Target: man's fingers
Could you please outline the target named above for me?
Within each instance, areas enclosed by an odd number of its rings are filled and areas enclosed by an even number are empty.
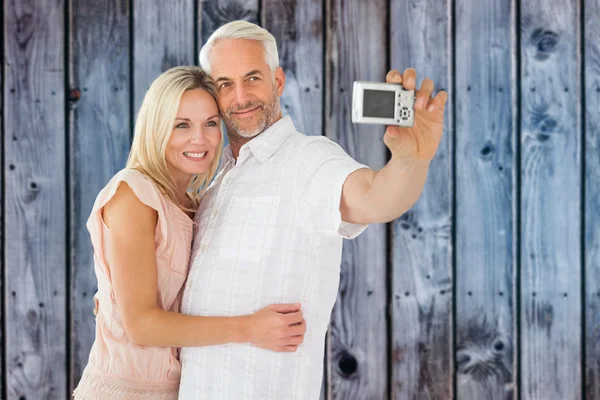
[[[448,96],[447,92],[442,90],[431,100],[428,107],[427,106],[427,111],[430,112],[438,110],[442,110],[444,108],[447,101]]]
[[[302,320],[302,323],[296,325],[290,326],[288,332],[289,336],[293,336],[302,335],[306,332],[306,322]]]
[[[392,70],[388,72],[386,76],[386,82],[389,83],[395,83],[402,84],[402,77],[400,73],[396,70]]]
[[[402,79],[404,83],[403,84],[404,89],[409,90],[415,90],[416,88],[416,70],[412,68],[408,68],[404,71]]]
[[[287,345],[289,346],[284,346],[282,351],[285,352],[294,352],[296,351],[298,346],[296,345]]]
[[[302,312],[298,311],[298,312],[291,313],[284,316],[284,321],[287,326],[297,324],[303,321],[303,316]]]
[[[274,304],[269,306],[268,308],[273,311],[284,314],[297,312],[300,308],[300,303],[296,303],[294,304]]]
[[[428,78],[423,80],[420,88],[417,92],[416,96],[415,109],[423,109],[428,106],[431,94],[434,88],[434,84],[432,80]]]
[[[299,336],[294,336],[290,337],[288,341],[288,345],[297,345],[295,346],[302,344],[304,340],[304,336],[302,335],[297,335]]]

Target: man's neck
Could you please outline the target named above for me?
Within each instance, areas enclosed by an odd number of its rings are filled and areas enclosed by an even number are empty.
[[[261,131],[261,133],[251,138],[238,138],[240,137],[232,138],[229,134],[228,136],[230,144],[230,145],[234,159],[237,161],[238,156],[242,146],[261,134],[263,133]]]
[[[263,134],[267,130],[284,117],[280,113],[278,117],[270,126],[265,128],[262,132],[250,138],[241,137],[240,135],[236,135],[233,138],[232,135],[228,134],[228,137],[233,157],[237,161],[241,147],[247,143]]]

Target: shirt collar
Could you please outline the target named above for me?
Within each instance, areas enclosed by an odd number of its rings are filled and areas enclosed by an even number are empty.
[[[232,154],[231,144],[227,145],[223,151],[223,157],[221,162],[223,167],[224,166],[227,165],[229,162],[234,161],[233,152]]]
[[[294,124],[289,116],[285,116],[264,131],[259,135],[248,142],[240,148],[240,157],[244,153],[244,148],[248,147],[255,157],[262,163],[268,160],[275,152],[296,129]],[[228,146],[224,151],[224,161],[227,162],[233,160],[233,155],[230,146]]]

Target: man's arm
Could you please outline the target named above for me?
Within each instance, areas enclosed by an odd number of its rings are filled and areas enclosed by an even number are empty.
[[[349,175],[343,187],[340,209],[343,221],[358,224],[368,224],[389,222],[397,218],[413,206],[420,196],[424,187],[429,166],[429,162],[416,160],[412,161],[405,161],[392,158],[381,170],[377,171],[365,168],[360,169]]]
[[[441,90],[432,100],[433,82],[429,79],[425,79],[416,94],[414,127],[388,126],[384,138],[384,142],[391,152],[391,160],[380,170],[360,169],[351,174],[344,184],[339,208],[344,222],[363,224],[388,222],[397,218],[409,209],[419,198],[423,190],[430,162],[438,148],[443,132],[444,109],[447,99],[447,93]],[[387,74],[387,82],[401,83],[408,90],[416,89],[416,72],[412,69],[407,69],[402,77],[395,69]]]
[[[296,350],[298,345],[303,342],[306,325],[299,304],[270,305],[250,315],[221,317],[213,316],[193,316],[165,310],[157,306],[158,278],[155,244],[155,232],[158,219],[157,211],[140,200],[127,183],[122,183],[118,188],[115,194],[102,210],[104,221],[110,231],[108,238],[110,245],[106,254],[110,269],[110,273],[115,302],[128,338],[135,344],[143,346],[172,347],[191,347],[216,345],[228,343],[251,343],[268,350],[283,352],[291,352]],[[103,306],[99,304],[99,313]]]

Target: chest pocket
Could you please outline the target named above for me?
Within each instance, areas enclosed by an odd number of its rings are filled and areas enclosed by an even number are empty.
[[[281,200],[281,196],[255,196],[249,197],[233,196],[225,212],[223,221],[221,242],[219,246],[221,258],[238,259],[246,261],[260,261],[261,255],[273,249]]]

